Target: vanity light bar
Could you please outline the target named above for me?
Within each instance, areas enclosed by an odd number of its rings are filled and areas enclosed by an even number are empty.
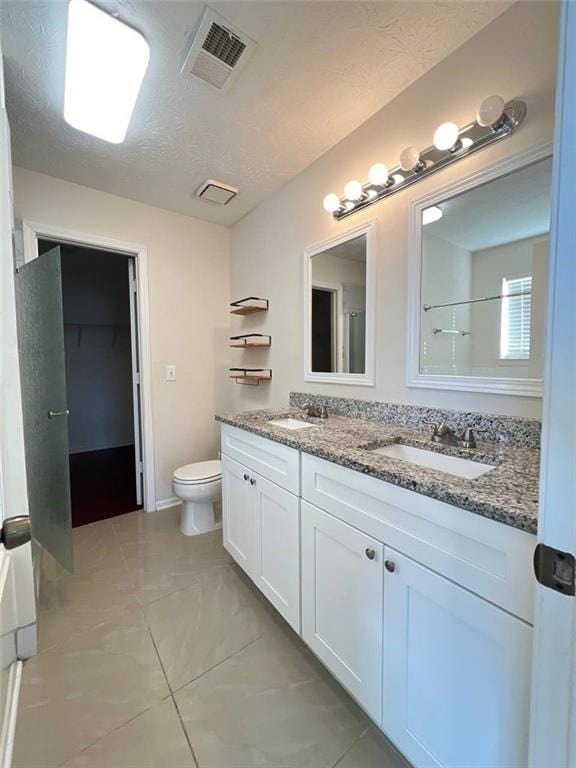
[[[429,176],[463,158],[511,135],[524,121],[526,114],[526,103],[519,100],[513,100],[506,103],[500,96],[490,96],[483,101],[479,108],[476,120],[460,129],[455,123],[447,122],[438,127],[434,135],[434,144],[420,153],[416,147],[407,147],[401,152],[399,165],[389,170],[383,163],[374,164],[369,171],[369,180],[363,185],[354,180],[347,183],[342,198],[332,192],[324,198],[324,207],[337,220],[343,219]]]

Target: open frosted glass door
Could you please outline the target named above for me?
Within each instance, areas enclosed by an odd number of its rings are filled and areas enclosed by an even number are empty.
[[[32,535],[65,569],[73,570],[67,410],[65,370],[60,247],[56,247],[19,268],[16,277],[16,293],[26,468]]]

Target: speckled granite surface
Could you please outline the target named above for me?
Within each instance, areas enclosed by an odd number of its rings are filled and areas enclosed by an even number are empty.
[[[238,427],[286,445],[385,481],[531,533],[536,533],[537,524],[539,461],[539,450],[493,443],[479,443],[479,448],[472,451],[438,445],[430,442],[429,433],[381,422],[335,415],[323,420],[304,417],[300,409],[288,408],[280,410],[262,410],[215,416],[218,421]],[[473,480],[464,479],[456,476],[371,452],[373,448],[384,446],[396,442],[436,451],[447,455],[460,456],[494,465],[494,469]],[[267,421],[288,416],[308,421],[315,427],[294,431],[270,425]]]
[[[482,433],[482,441],[535,449],[540,448],[541,422],[535,419],[425,407],[416,405],[407,405],[377,401],[364,400],[291,392],[290,397],[290,406],[299,407],[306,403],[317,405],[326,405],[330,413],[355,418],[377,421],[418,430],[427,430],[426,422],[446,422],[455,432],[461,432],[470,425],[486,431]]]

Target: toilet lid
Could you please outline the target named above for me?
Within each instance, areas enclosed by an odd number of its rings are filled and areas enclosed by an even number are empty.
[[[174,471],[174,479],[184,482],[192,483],[211,480],[215,480],[221,478],[221,464],[220,460],[211,460],[209,461],[199,462],[186,465]]]

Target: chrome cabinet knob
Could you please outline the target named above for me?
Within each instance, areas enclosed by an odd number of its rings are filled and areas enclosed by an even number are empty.
[[[366,556],[369,560],[373,560],[375,557],[375,550],[371,548],[366,548],[365,552]]]
[[[390,560],[386,560],[385,563],[385,567],[388,572],[393,573],[396,569],[396,565],[394,562]]]
[[[243,477],[244,481],[248,481],[249,479],[249,475],[246,473],[244,473]]]

